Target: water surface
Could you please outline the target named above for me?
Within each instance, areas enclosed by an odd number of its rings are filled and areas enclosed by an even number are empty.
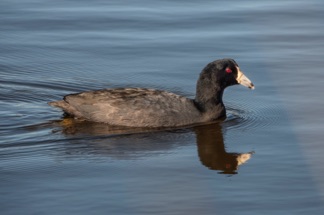
[[[28,1],[4,0],[0,4],[0,207],[3,214],[225,214],[320,214],[324,210],[323,137],[323,72],[324,4],[321,0],[299,1],[232,1],[228,2],[214,1],[197,2],[163,1],[85,1]],[[114,87],[149,87],[163,89],[193,98],[195,94],[195,85],[199,72],[210,61],[225,57],[234,58],[246,74],[256,84],[256,89],[251,91],[241,86],[235,86],[226,90],[224,98],[228,113],[228,120],[203,126],[155,131],[109,129],[104,125],[89,123],[75,124],[62,119],[62,112],[47,105],[48,101],[60,99],[66,94],[89,90]]]

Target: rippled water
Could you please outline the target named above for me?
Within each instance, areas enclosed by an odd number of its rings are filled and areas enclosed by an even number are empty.
[[[323,134],[323,84],[324,4],[321,0],[299,1],[206,1],[202,2],[158,1],[73,1],[5,0],[0,2],[0,200],[1,214],[238,214],[320,214],[324,211]],[[201,69],[210,61],[226,57],[234,58],[246,74],[256,85],[254,92],[239,86],[227,88],[224,97],[229,116],[224,122],[172,130],[153,130],[109,128],[105,125],[92,123],[76,123],[70,120],[63,120],[61,111],[48,106],[46,102],[59,99],[66,94],[102,88],[134,86],[164,89],[190,97],[194,97],[196,80]]]

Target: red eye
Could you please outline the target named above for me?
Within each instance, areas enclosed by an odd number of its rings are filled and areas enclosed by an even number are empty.
[[[226,73],[232,73],[232,70],[230,68],[226,68],[225,72],[226,70]]]

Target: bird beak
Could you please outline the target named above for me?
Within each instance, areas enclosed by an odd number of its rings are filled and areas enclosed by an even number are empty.
[[[246,77],[242,71],[240,71],[239,67],[237,67],[237,71],[238,71],[237,77],[236,79],[238,83],[251,89],[254,89],[255,88],[253,83]]]

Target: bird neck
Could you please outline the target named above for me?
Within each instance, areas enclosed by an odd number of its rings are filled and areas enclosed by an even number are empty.
[[[208,86],[204,85],[203,89],[198,83],[197,88],[196,96],[194,100],[195,103],[197,108],[204,114],[208,116],[209,118],[214,119],[224,117],[226,116],[226,112],[225,107],[222,100],[224,89],[222,89],[218,86]]]

